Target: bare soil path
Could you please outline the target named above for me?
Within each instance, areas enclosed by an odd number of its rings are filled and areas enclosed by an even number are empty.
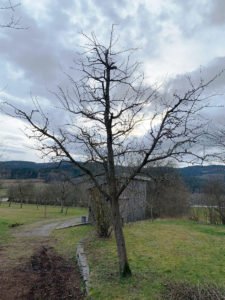
[[[42,221],[34,223],[30,225],[23,226],[22,231],[20,227],[18,231],[14,231],[17,236],[30,237],[48,237],[53,230],[56,229],[60,229],[70,227],[77,225],[81,223],[81,218],[79,217],[75,217],[77,218],[71,218],[67,220],[59,221],[60,220],[54,221],[50,221],[52,222],[47,221],[47,223]]]
[[[14,239],[9,243],[0,249],[0,300],[31,300],[35,299],[39,300],[84,299],[84,295],[80,288],[82,285],[79,272],[74,262],[58,255],[54,249],[54,240],[49,234],[56,228],[63,228],[73,226],[80,223],[80,218],[72,218],[65,221],[56,220],[41,222],[36,222],[31,225],[21,226],[14,230]]]

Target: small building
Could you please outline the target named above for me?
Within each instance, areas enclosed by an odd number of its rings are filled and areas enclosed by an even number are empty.
[[[121,217],[122,217],[124,223],[132,222],[140,220],[146,219],[148,211],[148,203],[149,193],[151,178],[146,176],[138,175],[131,181],[121,195],[119,199]],[[91,187],[89,190],[90,194],[89,205],[89,221],[94,223],[97,217],[96,214],[96,207],[102,211],[105,210],[106,215],[108,215],[107,210],[109,210],[109,204],[106,199],[102,196],[96,187]],[[119,180],[123,181],[125,179],[121,177]]]

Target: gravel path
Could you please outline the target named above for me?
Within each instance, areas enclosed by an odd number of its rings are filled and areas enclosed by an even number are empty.
[[[74,218],[62,221],[56,221],[49,223],[38,222],[31,225],[26,225],[23,229],[22,231],[16,233],[17,236],[30,237],[35,237],[33,236],[40,237],[46,237],[50,235],[53,230],[57,229],[61,229],[70,227],[82,224],[81,221],[81,217],[74,217]]]

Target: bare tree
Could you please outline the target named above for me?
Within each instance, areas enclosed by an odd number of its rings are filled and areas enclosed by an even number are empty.
[[[163,167],[158,167],[149,169],[149,175],[151,176],[152,180],[149,187],[148,198],[148,214],[151,218],[156,217],[179,217],[184,215],[188,213],[189,203],[189,194],[187,189],[178,172],[174,168],[165,166]]]
[[[4,1],[1,0],[0,3],[0,13],[5,15],[2,15],[4,20],[7,20],[4,22],[3,20],[0,24],[0,28],[7,28],[20,29],[24,29],[20,24],[20,19],[19,17],[15,17],[15,11],[20,5],[20,3],[19,2],[15,2],[10,0]]]
[[[53,184],[52,183],[55,194],[56,199],[59,201],[60,207],[60,212],[63,213],[66,206],[66,212],[68,209],[68,205],[67,201],[69,197],[70,193],[71,189],[70,191],[71,185],[65,177],[58,181]]]
[[[10,186],[8,190],[9,204],[9,206],[11,206],[11,202],[19,202],[20,204],[20,208],[22,208],[24,203],[29,203],[33,196],[34,190],[34,185],[31,183],[29,183],[22,181]]]
[[[206,214],[206,216],[210,223],[212,224],[216,224],[221,223],[225,225],[225,191],[224,180],[221,180],[221,178],[216,178],[212,179],[211,179],[205,184],[203,192],[204,192],[204,203],[206,207],[207,216]]]
[[[40,143],[40,149],[44,155],[54,156],[55,158],[68,160],[88,175],[98,190],[110,204],[113,225],[119,261],[120,276],[130,276],[131,272],[128,261],[119,206],[119,198],[129,183],[147,164],[171,158],[181,161],[185,155],[187,159],[200,158],[196,150],[192,151],[202,132],[203,122],[198,118],[200,110],[207,105],[204,96],[204,90],[215,78],[207,82],[200,80],[195,84],[189,77],[190,89],[179,95],[175,92],[172,97],[166,98],[161,95],[159,88],[146,86],[144,75],[139,70],[140,64],[132,60],[133,49],[122,51],[117,49],[117,41],[114,37],[112,29],[108,45],[100,43],[95,35],[88,36],[84,34],[87,44],[84,46],[85,50],[76,66],[83,75],[78,81],[69,75],[71,87],[66,90],[60,87],[56,95],[64,114],[68,116],[64,125],[57,128],[41,108],[38,102],[34,101],[36,106],[32,112],[28,113],[9,104],[15,110],[13,114],[29,123],[27,135]],[[131,161],[136,161],[127,179],[121,183],[117,178],[116,165],[126,166]],[[102,185],[102,176],[107,184]],[[80,163],[82,159],[87,163]]]

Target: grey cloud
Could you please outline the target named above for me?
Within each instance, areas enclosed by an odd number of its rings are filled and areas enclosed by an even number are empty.
[[[173,22],[179,27],[182,32],[186,37],[191,38],[194,36],[200,38],[201,40],[202,34],[216,29],[221,29],[221,27],[225,25],[225,4],[224,0],[204,0],[196,1],[188,0],[186,1],[172,0],[173,5],[173,9],[168,11],[165,15],[167,19],[173,19]]]
[[[205,66],[199,67],[195,70],[189,73],[181,75],[179,75],[174,78],[170,79],[168,85],[169,89],[178,91],[178,93],[187,90],[187,88],[191,86],[190,85],[188,78],[190,78],[192,82],[196,84],[200,82],[203,79],[205,83],[211,80],[215,77],[218,77],[207,87],[208,93],[214,92],[218,93],[222,93],[225,92],[225,57],[218,57],[216,58],[215,58],[211,61]]]
[[[7,140],[5,141],[10,140],[14,142],[20,142],[21,141],[21,137],[16,136],[18,135],[10,134],[4,134],[6,135],[2,135],[1,139],[5,140]]]
[[[25,76],[29,78],[30,81],[35,80],[35,84],[45,84],[50,81],[55,81],[59,72],[58,68],[61,61],[69,59],[68,53],[61,60],[60,54],[64,54],[63,52],[68,52],[62,48],[60,52],[58,52],[58,48],[60,49],[59,42],[55,39],[54,34],[50,35],[44,31],[40,30],[35,24],[32,29],[21,32],[19,34],[15,32],[11,33],[8,39],[2,42],[0,50],[2,55],[12,63],[20,68],[25,72]],[[71,52],[70,58],[71,60],[72,54]]]
[[[20,150],[13,148],[4,147],[3,152],[4,153],[10,154],[8,153],[13,154],[24,154],[25,152],[25,150],[22,150],[18,149]]]
[[[206,15],[206,19],[208,24],[212,25],[217,26],[225,25],[225,1],[223,0],[215,0],[211,1],[211,8],[207,14]]]
[[[29,30],[0,32],[0,57],[1,61],[0,76],[0,83],[9,83],[6,90],[13,104],[19,104],[24,110],[30,110],[33,104],[29,95],[30,91],[35,96],[46,98],[42,103],[54,125],[59,119],[61,123],[65,122],[65,117],[62,111],[54,108],[58,105],[55,98],[48,90],[55,91],[58,84],[64,87],[70,84],[62,71],[68,72],[78,79],[80,73],[70,70],[73,59],[77,60],[76,51],[81,40],[79,34],[82,30],[87,34],[94,31],[100,40],[107,41],[112,24],[117,23],[116,32],[120,37],[119,45],[124,48],[139,47],[140,49],[136,54],[136,60],[154,59],[160,55],[160,42],[162,30],[169,24],[174,24],[186,38],[195,39],[197,43],[203,38],[201,33],[207,33],[211,25],[224,26],[224,1],[217,0],[213,1],[190,1],[169,0],[162,8],[158,14],[154,14],[149,6],[142,2],[132,7],[132,2],[127,0],[104,1],[100,0],[78,0],[74,1],[68,0],[62,1],[57,0],[49,2],[46,19],[36,20],[24,10],[22,5],[18,13],[24,25],[29,26]],[[202,74],[205,79],[209,78],[225,67],[225,57],[221,57],[210,62],[204,69]],[[187,86],[183,76],[179,76],[170,80],[167,86],[168,91],[176,89],[182,93]],[[211,85],[211,92],[224,89],[224,74]],[[22,74],[20,78],[11,79],[7,68],[7,62],[12,67],[14,71]],[[199,80],[201,75],[198,70],[190,74],[194,81]],[[217,109],[211,111],[211,115],[219,117]],[[219,96],[216,101],[220,103],[224,100]],[[70,20],[69,13],[74,15],[74,19]],[[164,37],[170,43],[169,37]]]
[[[169,97],[172,102],[174,92],[182,97],[185,93],[187,91],[192,89],[189,79],[193,82],[193,84],[197,87],[201,80],[202,80],[206,83],[213,79],[213,80],[205,89],[201,97],[203,100],[202,104],[206,107],[200,111],[196,118],[202,118],[202,122],[209,122],[208,130],[212,130],[212,129],[220,124],[224,123],[225,103],[225,57],[221,57],[213,60],[205,67],[199,68],[190,73],[177,76],[174,78],[169,80],[164,92],[164,97]]]
[[[29,29],[21,31],[10,31],[7,36],[2,36],[0,48],[1,59],[11,64],[15,71],[18,70],[24,72],[24,76],[18,80],[12,81],[8,78],[10,94],[16,96],[26,95],[28,99],[30,91],[35,95],[39,96],[53,98],[48,94],[47,90],[54,90],[57,85],[66,86],[67,80],[62,71],[68,72],[69,67],[72,65],[72,60],[77,58],[75,53],[79,42],[78,30],[82,29],[86,32],[94,31],[103,39],[107,38],[113,23],[120,23],[116,30],[121,33],[120,38],[120,43],[124,45],[124,48],[131,47],[142,47],[142,51],[136,54],[144,58],[144,54],[148,57],[156,54],[157,44],[155,37],[156,33],[160,30],[153,17],[146,7],[141,4],[136,11],[130,13],[130,15],[125,17],[120,14],[120,9],[125,9],[130,5],[130,1],[114,1],[109,3],[104,1],[65,1],[62,7],[62,2],[58,0],[51,3],[48,9],[48,18],[39,22],[21,8],[20,13],[24,24],[29,24]],[[84,19],[84,24],[71,24],[67,12],[74,12],[74,16],[79,15],[79,19]],[[70,35],[77,36],[77,44],[75,37],[73,42],[64,44],[62,40]],[[1,74],[2,80],[7,72],[3,67]],[[97,21],[93,22],[96,18],[95,8],[98,13]],[[78,78],[79,74],[75,72],[73,76]],[[29,106],[31,101],[26,104]]]

